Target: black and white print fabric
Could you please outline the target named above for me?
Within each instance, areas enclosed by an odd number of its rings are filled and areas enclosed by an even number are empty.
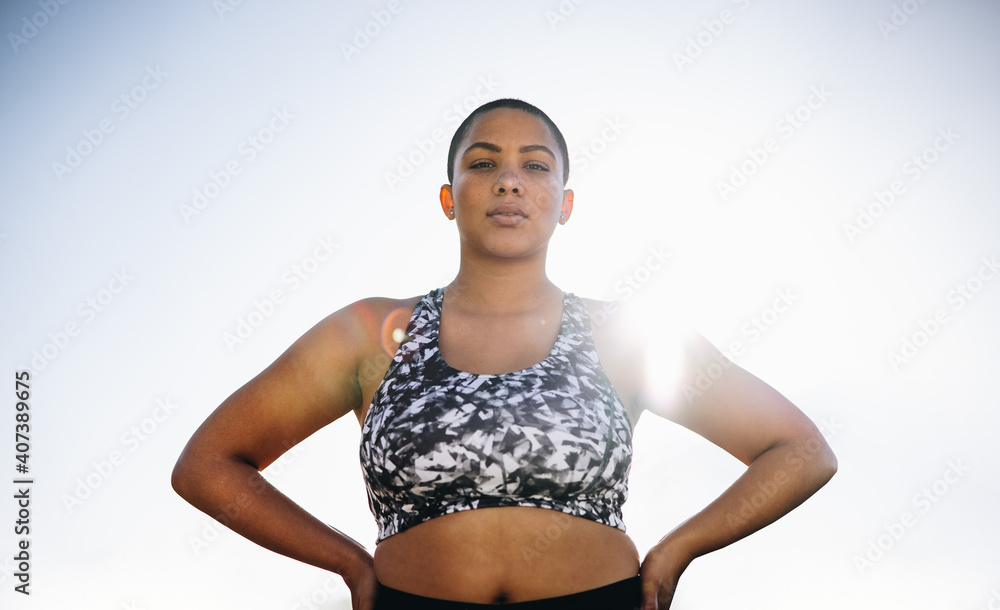
[[[542,507],[596,521],[625,531],[620,508],[627,498],[632,452],[631,422],[616,392],[599,363],[593,343],[587,305],[573,293],[565,293],[559,335],[548,357],[527,369],[503,374],[474,374],[451,368],[439,354],[437,338],[444,287],[429,292],[416,306],[407,328],[407,336],[397,351],[375,395],[363,423],[360,456],[371,508],[379,528],[378,541],[434,517],[469,509],[510,506]]]

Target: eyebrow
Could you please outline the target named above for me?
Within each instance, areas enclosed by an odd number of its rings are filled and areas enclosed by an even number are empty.
[[[482,148],[492,152],[499,153],[501,152],[501,148],[495,144],[487,142],[475,142],[465,149],[463,153],[463,157],[473,149],[478,148]],[[547,147],[543,145],[524,145],[519,150],[520,153],[527,153],[539,151],[546,153],[554,159],[555,161],[556,157],[552,151]]]

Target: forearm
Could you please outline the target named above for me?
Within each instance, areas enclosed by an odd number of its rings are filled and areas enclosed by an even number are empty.
[[[179,462],[173,473],[172,482],[175,490],[188,502],[248,539],[270,550],[341,575],[349,582],[355,573],[361,572],[364,563],[371,564],[371,555],[357,542],[316,518],[268,483],[252,465],[235,458],[219,458],[192,463]]]
[[[836,471],[836,458],[822,437],[817,435],[775,445],[757,457],[740,477],[721,495],[701,511],[664,536],[659,545],[669,545],[685,565],[695,558],[726,546],[772,523],[802,503],[826,483]]]

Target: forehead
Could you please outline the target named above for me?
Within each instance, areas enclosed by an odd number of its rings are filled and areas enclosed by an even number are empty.
[[[546,145],[554,151],[556,147],[556,140],[551,131],[542,119],[526,112],[511,108],[497,108],[481,115],[474,121],[462,142],[463,147],[473,142],[485,141],[499,144],[501,140],[514,140],[524,144],[541,144]]]

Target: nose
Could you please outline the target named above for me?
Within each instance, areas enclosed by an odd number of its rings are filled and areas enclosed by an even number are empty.
[[[497,194],[508,194],[506,193],[520,194],[523,188],[519,178],[516,172],[510,169],[506,169],[499,174],[495,186],[495,190]]]

